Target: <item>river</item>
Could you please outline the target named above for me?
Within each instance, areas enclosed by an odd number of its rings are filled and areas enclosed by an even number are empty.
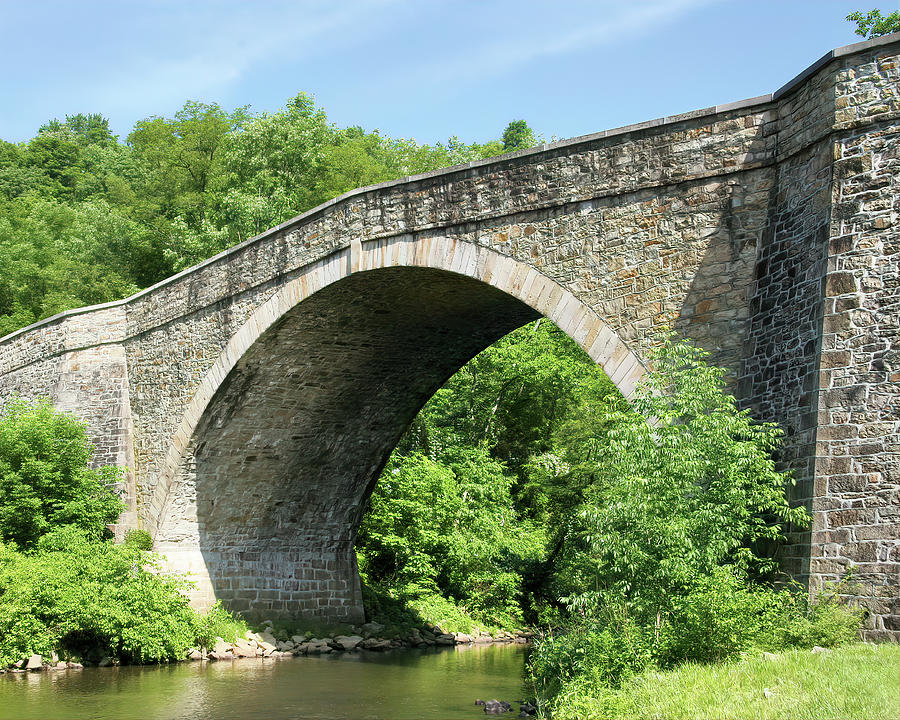
[[[384,653],[360,652],[275,660],[245,660],[213,663],[197,662],[166,666],[91,668],[0,676],[0,717],[21,720],[165,720],[170,719],[215,720],[258,718],[262,720],[418,720],[486,717],[474,703],[476,698],[512,701],[522,699],[522,674],[525,651],[522,646],[479,645],[427,650],[396,650]]]

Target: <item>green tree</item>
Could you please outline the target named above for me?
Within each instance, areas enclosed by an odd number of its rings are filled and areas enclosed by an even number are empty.
[[[706,352],[670,338],[650,355],[651,371],[629,404],[613,397],[567,428],[574,452],[567,456],[574,471],[590,474],[586,500],[571,517],[566,561],[558,570],[571,589],[570,604],[585,613],[597,613],[599,608],[624,606],[641,621],[667,613],[676,598],[690,592],[695,582],[726,566],[746,581],[775,569],[771,560],[754,550],[759,541],[781,540],[787,524],[807,524],[806,509],[790,507],[785,495],[789,477],[776,469],[772,456],[782,432],[772,423],[756,423],[724,389],[724,370],[706,365]]]
[[[877,37],[893,33],[900,32],[900,10],[894,11],[883,17],[879,9],[874,9],[864,14],[861,10],[850,13],[846,18],[849,22],[856,23],[855,34],[867,38]]]
[[[538,143],[534,133],[525,120],[512,120],[502,134],[503,152],[511,152],[532,147]]]
[[[0,418],[0,540],[14,542],[21,548],[32,548],[45,533],[63,526],[72,526],[94,538],[101,538],[106,532],[106,525],[115,522],[124,505],[113,490],[121,478],[121,471],[113,466],[95,470],[88,467],[92,449],[86,438],[84,426],[69,415],[56,412],[47,400],[28,402],[14,397],[6,403]]]

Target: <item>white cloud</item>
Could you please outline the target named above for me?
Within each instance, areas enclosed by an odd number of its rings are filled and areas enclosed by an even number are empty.
[[[470,48],[455,57],[444,57],[438,62],[429,63],[417,74],[430,77],[437,82],[451,79],[455,82],[476,78],[485,79],[497,77],[545,58],[567,55],[586,49],[604,45],[611,46],[662,31],[668,22],[720,0],[658,0],[650,2],[638,2],[626,7],[618,2],[591,2],[593,12],[573,10],[562,4],[560,8],[570,20],[562,29],[556,17],[548,17],[546,24],[531,23],[529,28],[512,28],[499,43],[495,37],[490,38],[474,51]],[[602,19],[595,19],[599,9]]]

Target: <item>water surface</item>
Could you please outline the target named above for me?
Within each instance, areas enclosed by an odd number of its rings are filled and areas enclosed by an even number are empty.
[[[397,650],[385,653],[359,652],[276,660],[247,660],[213,663],[187,663],[171,666],[92,668],[76,671],[55,671],[0,676],[0,717],[21,720],[166,720],[178,718],[225,720],[232,718],[356,720],[401,720],[485,718],[483,711],[474,705],[475,698],[513,700],[521,699],[524,650],[521,646],[475,646],[421,650]]]

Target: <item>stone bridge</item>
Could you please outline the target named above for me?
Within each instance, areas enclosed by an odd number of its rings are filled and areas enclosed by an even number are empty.
[[[787,432],[781,461],[795,472],[795,500],[812,508],[815,522],[784,551],[787,570],[816,588],[854,568],[857,598],[868,608],[870,637],[900,637],[900,478],[897,473],[900,444],[900,231],[900,100],[898,94],[898,34],[834,50],[774,94],[612,130],[350,192],[124,301],[62,313],[0,340],[0,393],[49,397],[84,420],[97,447],[97,462],[128,466],[128,508],[119,527],[147,527],[173,568],[193,573],[199,604],[217,599],[249,613],[357,621],[363,616],[353,539],[368,496],[399,435],[434,391],[467,360],[506,333],[539,316],[547,316],[579,343],[627,397],[644,371],[643,357],[656,332],[672,324],[728,368],[736,395],[761,419],[778,421]]]

